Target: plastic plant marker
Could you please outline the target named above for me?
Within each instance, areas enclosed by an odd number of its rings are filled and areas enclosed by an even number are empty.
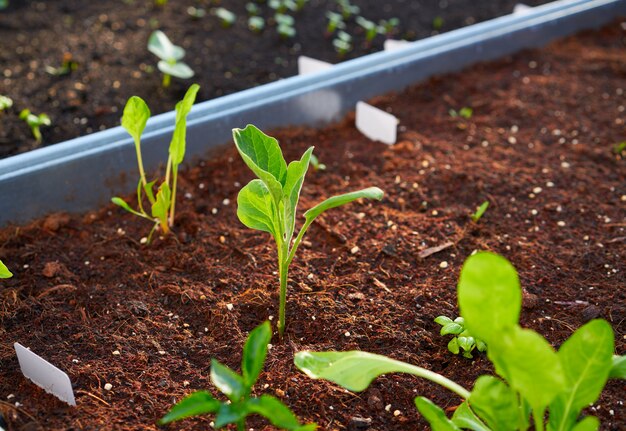
[[[386,112],[359,100],[356,107],[356,127],[361,133],[370,139],[375,141],[379,141],[389,145],[395,144],[397,137],[397,126],[399,122],[398,118]]]
[[[20,344],[16,342],[14,346],[23,375],[32,381],[47,392],[53,395],[72,406],[76,406],[74,395],[72,388],[71,382],[67,374],[58,368]]]
[[[330,63],[305,56],[298,56],[298,75],[307,75],[321,72],[322,71],[330,69],[333,65]]]
[[[387,51],[395,51],[406,47],[412,42],[405,40],[388,39],[384,41],[384,50]]]

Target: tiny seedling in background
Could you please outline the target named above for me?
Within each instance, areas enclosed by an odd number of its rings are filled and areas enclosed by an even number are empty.
[[[152,222],[153,226],[147,238],[150,244],[154,232],[160,227],[165,235],[169,232],[174,223],[178,172],[179,165],[183,162],[186,148],[186,119],[193,105],[199,88],[198,84],[193,84],[188,90],[183,100],[176,104],[176,112],[175,127],[169,149],[169,155],[167,163],[165,180],[158,188],[156,195],[153,190],[156,180],[149,182],[147,181],[142,159],[141,146],[141,136],[151,115],[148,107],[142,99],[136,96],[131,97],[126,104],[122,119],[122,126],[132,137],[134,141],[140,178],[137,187],[137,199],[138,209],[134,210],[122,199],[118,197],[112,198],[112,202],[129,212]],[[143,194],[144,192],[151,206],[150,216],[143,208]]]
[[[246,10],[250,16],[256,16],[260,14],[260,10],[259,6],[254,3],[250,2],[248,2],[245,7],[246,7]]]
[[[0,95],[0,112],[8,109],[12,107],[13,105],[13,100],[10,98],[6,96]]]
[[[154,2],[155,6],[162,7],[166,5],[168,1],[169,0],[154,0]]]
[[[243,160],[258,178],[251,181],[239,191],[237,201],[238,205],[237,214],[240,221],[249,228],[271,233],[277,245],[279,279],[280,285],[278,330],[282,338],[284,332],[286,300],[289,267],[307,230],[316,218],[325,211],[363,198],[381,200],[384,194],[379,188],[373,187],[332,197],[327,199],[305,212],[305,221],[293,243],[296,224],[296,211],[303,182],[310,164],[313,147],[309,148],[300,159],[287,164],[283,157],[281,149],[276,139],[266,135],[253,125],[249,125],[244,129],[233,129],[233,135],[236,146]]]
[[[206,15],[206,10],[202,8],[198,7],[191,6],[187,8],[187,12],[189,16],[190,16],[194,19],[201,19],[205,17]]]
[[[213,13],[218,17],[223,28],[229,28],[233,26],[236,21],[236,15],[229,10],[222,7],[214,9]]]
[[[351,16],[356,15],[360,13],[360,9],[358,6],[350,4],[350,0],[336,0],[340,10],[340,12],[345,20],[349,19]]]
[[[449,110],[449,115],[454,118],[460,117],[466,119],[471,119],[471,118],[473,114],[473,109],[468,107],[463,107],[457,112],[456,110],[452,109]]]
[[[162,31],[156,30],[151,35],[148,42],[148,50],[160,59],[157,65],[158,68],[163,74],[162,86],[166,88],[170,86],[172,76],[182,79],[188,79],[194,76],[193,70],[185,63],[181,61],[185,55],[185,51],[182,47],[174,45]]]
[[[359,16],[356,19],[356,23],[360,26],[365,30],[365,35],[367,44],[369,46],[378,33],[378,26],[373,22],[363,17]]]
[[[338,29],[345,29],[346,25],[344,21],[343,16],[337,13],[331,11],[327,11],[326,14],[328,21],[326,29],[326,35],[328,36],[334,33]]]
[[[246,417],[252,414],[258,414],[269,420],[274,426],[284,430],[305,431],[314,431],[318,426],[314,423],[302,425],[292,411],[276,397],[265,394],[257,398],[251,396],[253,386],[257,381],[265,362],[271,337],[271,327],[268,320],[251,331],[244,346],[241,367],[241,375],[216,360],[212,358],[210,376],[212,383],[230,400],[225,402],[215,398],[207,391],[200,391],[192,393],[177,404],[159,421],[161,425],[191,417],[211,413],[216,413],[213,427],[219,429],[229,424],[235,424],[238,431],[244,431],[246,427]]]
[[[51,125],[51,121],[48,115],[43,113],[38,115],[33,115],[29,109],[25,109],[19,113],[19,118],[25,121],[31,129],[33,135],[38,143],[42,143],[42,137],[40,129],[42,127]]]
[[[296,36],[296,31],[294,27],[295,21],[292,16],[280,13],[276,13],[274,17],[277,25],[277,31],[279,35],[283,38],[292,38]]]
[[[625,151],[626,153],[626,141],[621,141],[623,142],[616,143],[613,147],[613,153],[616,155],[622,155]],[[0,99],[0,111],[2,108],[2,103]]]
[[[488,208],[489,206],[489,201],[484,201],[476,210],[471,216],[471,218],[474,222],[478,222],[482,217]]]
[[[270,8],[274,9],[277,13],[284,13],[288,11],[288,10],[295,11],[297,10],[297,6],[295,2],[291,0],[270,0],[268,4]]]
[[[387,20],[379,20],[379,29],[385,36],[390,37],[397,31],[401,21],[397,18],[391,18]]]
[[[352,50],[353,46],[352,45],[352,36],[344,31],[339,31],[336,38],[333,41],[333,45],[338,54],[342,57]]]
[[[252,31],[256,33],[259,33],[263,31],[265,27],[265,19],[259,16],[251,16],[248,20],[248,28]]]
[[[0,261],[0,279],[2,279],[11,278],[13,275],[10,271],[2,261]]]
[[[306,4],[307,4],[309,0],[295,0],[296,10],[297,11],[299,11],[303,9]]]
[[[444,24],[444,21],[442,17],[440,16],[438,16],[434,18],[432,24],[433,29],[437,31],[441,30]]]
[[[326,165],[322,163],[320,163],[318,158],[313,154],[311,154],[310,159],[311,166],[312,166],[315,171],[322,170],[326,170]]]
[[[486,344],[481,340],[475,338],[471,334],[465,327],[465,323],[463,317],[458,317],[453,320],[445,316],[439,316],[434,321],[443,327],[440,329],[440,335],[453,335],[453,337],[448,344],[448,350],[455,355],[460,353],[465,357],[470,359],[473,357],[471,353],[475,348],[481,352],[485,352],[487,348]]]
[[[67,75],[78,68],[78,62],[74,61],[71,53],[67,52],[63,54],[63,59],[62,63],[60,67],[46,66],[45,71],[49,74],[55,76],[60,76]]]

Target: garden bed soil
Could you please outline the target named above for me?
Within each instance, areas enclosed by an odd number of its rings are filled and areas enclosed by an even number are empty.
[[[311,0],[302,11],[295,13],[297,36],[289,40],[282,40],[270,24],[263,33],[256,35],[247,29],[246,1],[169,1],[165,7],[155,7],[153,0],[108,0],[87,2],[80,0],[44,1],[12,0],[8,9],[0,12],[0,94],[11,97],[15,104],[8,112],[0,113],[0,158],[73,138],[118,125],[122,107],[130,96],[137,95],[145,99],[155,114],[170,111],[192,81],[174,79],[170,89],[161,89],[161,74],[155,68],[158,59],[145,48],[150,34],[156,28],[163,30],[175,44],[183,46],[187,52],[185,60],[197,74],[193,81],[202,85],[198,100],[203,101],[297,74],[297,56],[306,55],[335,63],[341,61],[334,49],[331,37],[324,37],[326,10],[337,10],[333,0]],[[471,0],[446,0],[437,2],[353,0],[353,4],[360,6],[362,15],[373,21],[399,16],[401,24],[395,37],[413,40],[437,33],[433,28],[433,20],[440,16],[444,23],[439,31],[445,31],[510,13],[518,0],[479,2]],[[188,6],[204,7],[207,11],[220,4],[237,13],[238,19],[233,28],[223,29],[216,17],[209,14],[198,21],[187,14]],[[43,144],[38,144],[18,114],[25,107],[36,113],[48,113],[54,125],[43,129]],[[354,37],[354,50],[343,59],[352,58],[382,49],[384,37],[379,35],[369,47],[364,44],[363,30],[351,19],[347,29]],[[46,72],[46,66],[59,67],[68,52],[79,67],[69,75],[53,76]],[[260,4],[266,19],[272,15],[268,6]],[[524,2],[531,5],[544,4],[546,0],[532,0]]]
[[[574,330],[592,318],[608,319],[616,333],[616,352],[624,354],[626,306],[626,161],[610,151],[613,144],[624,139],[626,72],[624,24],[615,23],[602,30],[583,33],[548,46],[442,77],[373,101],[400,118],[399,142],[394,147],[371,142],[355,131],[352,118],[322,130],[302,128],[275,131],[290,161],[312,144],[328,170],[308,173],[300,208],[307,208],[331,195],[376,184],[387,192],[383,202],[362,202],[330,211],[312,226],[291,270],[285,340],[275,337],[255,394],[272,393],[289,405],[302,420],[318,422],[322,430],[408,430],[428,428],[413,406],[413,397],[424,394],[451,412],[461,399],[432,383],[405,375],[381,376],[363,394],[351,394],[329,383],[311,380],[293,366],[294,353],[301,350],[359,349],[383,354],[437,371],[469,388],[477,376],[493,370],[482,353],[472,361],[449,353],[433,319],[439,315],[456,316],[456,283],[463,260],[475,250],[489,249],[508,257],[518,270],[524,289],[523,326],[538,330],[557,348]],[[2,229],[2,258],[16,275],[2,283],[0,305],[0,408],[14,430],[156,430],[155,422],[177,400],[196,389],[214,389],[209,380],[210,357],[238,369],[242,346],[249,330],[277,313],[276,251],[269,235],[242,227],[235,214],[237,192],[252,176],[232,145],[182,174],[176,234],[146,246],[139,242],[151,226],[113,206],[79,216],[56,214],[24,227]],[[70,408],[22,377],[12,346],[16,340],[67,371],[74,383],[78,406]],[[623,383],[610,382],[598,402],[587,411],[600,417],[604,431],[626,429]],[[168,429],[207,430],[212,416],[171,425]],[[480,222],[473,223],[469,216],[484,199],[492,203]],[[447,111],[467,106],[475,110],[471,119],[452,118]],[[449,242],[453,245],[424,259],[420,251]],[[258,417],[247,424],[252,429],[272,429]]]

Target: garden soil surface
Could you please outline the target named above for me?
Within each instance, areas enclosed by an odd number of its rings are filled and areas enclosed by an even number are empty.
[[[368,47],[361,29],[351,17],[347,22],[347,30],[353,37],[354,50],[343,58],[339,58],[332,44],[333,37],[324,34],[327,22],[326,12],[338,10],[335,0],[310,0],[300,12],[294,13],[297,35],[292,39],[282,41],[271,21],[274,12],[265,4],[258,4],[268,26],[262,34],[254,34],[247,27],[246,1],[172,0],[163,7],[154,7],[154,0],[61,0],[53,1],[10,0],[8,9],[0,11],[0,94],[13,98],[14,107],[0,114],[0,158],[73,138],[118,125],[122,108],[129,97],[135,95],[145,98],[154,114],[172,110],[192,81],[174,79],[170,88],[161,88],[161,74],[155,69],[158,59],[146,49],[149,36],[155,28],[164,31],[175,44],[183,46],[187,52],[185,60],[197,74],[193,81],[202,85],[198,100],[203,101],[297,74],[297,56],[305,55],[335,63],[382,49],[385,36],[379,36]],[[393,37],[413,40],[510,13],[518,0],[481,1],[467,0],[416,1],[412,0],[353,0],[352,4],[360,6],[362,16],[372,21],[400,17],[400,25]],[[52,126],[43,128],[43,144],[37,144],[28,127],[17,115],[24,108],[51,116]],[[224,29],[209,10],[223,5],[237,14],[237,22],[232,28]],[[59,67],[67,54],[79,65],[71,74],[53,77],[45,67]],[[191,6],[204,8],[208,13],[203,19],[193,19],[186,11]],[[441,29],[433,30],[433,21],[439,17],[442,21]],[[546,0],[524,0],[529,5],[543,4]]]
[[[322,130],[303,128],[274,131],[290,161],[311,145],[328,170],[307,173],[300,206],[304,210],[330,195],[375,185],[387,192],[382,202],[361,202],[330,211],[313,224],[291,268],[286,333],[282,342],[276,335],[255,394],[270,393],[281,399],[303,420],[317,422],[323,430],[412,430],[428,428],[412,404],[416,395],[428,396],[451,413],[462,400],[430,382],[406,375],[385,375],[360,394],[350,393],[328,382],[311,380],[293,366],[294,353],[301,350],[361,350],[380,353],[436,371],[470,388],[478,375],[494,372],[483,353],[471,360],[451,354],[433,319],[441,314],[456,318],[456,285],[462,262],[475,250],[491,250],[507,257],[518,270],[525,293],[521,324],[542,333],[556,348],[577,328],[594,317],[609,320],[616,334],[616,353],[625,353],[626,283],[626,160],[611,151],[614,143],[624,140],[626,68],[624,23],[615,23],[600,31],[587,32],[552,45],[448,75],[372,101],[400,118],[399,142],[391,147],[367,140],[355,130],[352,117]],[[155,423],[175,401],[200,388],[215,391],[208,378],[211,357],[237,369],[247,333],[266,319],[277,319],[276,249],[268,234],[247,229],[236,218],[236,192],[253,177],[232,145],[182,174],[175,235],[141,244],[151,226],[113,206],[79,216],[55,214],[24,227],[12,227],[1,230],[2,259],[16,274],[0,287],[0,407],[12,430],[156,430]],[[21,376],[12,342],[19,342],[68,372],[74,385],[78,406],[71,409]],[[612,381],[587,413],[599,416],[603,430],[625,430],[624,383]],[[209,430],[210,416],[170,425],[171,430]],[[491,205],[478,224],[470,221],[470,213],[486,199]],[[467,106],[474,110],[471,119],[452,118],[447,111]],[[272,430],[262,418],[251,418],[247,427],[256,430]],[[447,248],[423,258],[420,252],[447,244]]]

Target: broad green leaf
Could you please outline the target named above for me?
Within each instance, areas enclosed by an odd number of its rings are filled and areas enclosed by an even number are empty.
[[[559,358],[548,342],[540,335],[531,330],[515,327],[502,333],[499,338],[495,338],[490,342],[488,352],[489,357],[494,364],[497,373],[505,378],[511,388],[521,394],[527,401],[535,414],[541,414],[549,404],[565,387],[565,376]]]
[[[447,347],[450,352],[454,354],[458,354],[460,352],[460,348],[459,343],[457,337],[455,337],[451,339],[448,344]]]
[[[0,278],[4,279],[12,277],[13,275],[10,271],[2,261],[0,261]]]
[[[176,106],[176,121],[175,128],[169,148],[169,153],[171,156],[173,165],[180,165],[184,159],[186,147],[186,137],[187,117],[195,101],[198,92],[200,88],[197,84],[192,84],[186,93],[182,101],[178,102]]]
[[[464,401],[455,411],[451,419],[454,424],[460,428],[465,429],[469,429],[473,431],[491,431],[481,420],[470,408],[467,401]]]
[[[626,379],[626,356],[624,355],[621,356],[615,355],[613,357],[612,366],[610,371],[609,378],[616,379]]]
[[[167,36],[161,30],[156,30],[151,35],[148,42],[148,50],[162,60],[169,61],[176,61],[180,60],[184,57],[185,53],[184,49],[173,44]]]
[[[256,381],[263,367],[267,353],[267,347],[271,339],[271,327],[269,322],[265,321],[264,323],[256,327],[249,335],[244,346],[242,360],[242,373],[246,387],[252,387]]]
[[[504,382],[492,376],[480,376],[475,383],[469,399],[469,405],[474,412],[493,430],[511,430],[516,429],[519,409],[515,392],[508,387]]]
[[[381,200],[385,194],[379,187],[371,187],[357,191],[331,197],[327,199],[305,212],[304,216],[309,223],[326,210],[334,208],[354,201],[363,198]]]
[[[220,406],[215,419],[214,427],[218,429],[224,426],[229,424],[236,423],[246,417],[248,413],[247,407],[245,403],[238,402],[236,403],[222,403]]]
[[[417,397],[414,401],[417,408],[422,415],[429,423],[433,431],[461,431],[461,429],[445,416],[445,412],[431,401],[424,397]]]
[[[516,326],[518,322],[521,306],[521,288],[516,270],[505,258],[489,252],[481,252],[469,257],[465,262],[459,278],[458,289],[458,300],[461,313],[465,320],[465,325],[475,337],[482,339],[489,345],[492,339],[499,338],[502,332]]]
[[[302,185],[308,169],[311,155],[314,147],[310,147],[303,155],[299,161],[292,161],[288,166],[285,184],[283,188],[285,200],[284,202],[285,216],[285,232],[288,241],[292,238],[295,226],[296,212]]]
[[[571,430],[574,431],[597,431],[600,426],[600,422],[596,417],[592,416],[587,416],[581,421],[576,424]]]
[[[240,190],[237,200],[238,207],[237,210],[237,216],[242,223],[249,228],[264,231],[272,234],[275,238],[279,236],[279,232],[275,224],[277,217],[277,211],[269,191],[264,183],[258,179],[254,179]]]
[[[260,414],[269,420],[273,425],[282,429],[291,430],[312,430],[316,429],[315,424],[309,424],[305,425],[305,429],[299,422],[297,418],[288,407],[284,405],[281,401],[274,397],[269,395],[263,395],[259,398],[252,398],[247,403],[247,408],[249,412]]]
[[[132,136],[136,143],[138,143],[143,132],[146,126],[146,124],[151,115],[148,107],[144,101],[139,96],[132,96],[127,102],[124,110],[121,122],[122,127]]]
[[[161,226],[166,233],[168,229],[167,227],[168,221],[168,212],[170,205],[171,192],[169,187],[167,183],[162,183],[157,192],[155,202],[152,204],[151,211],[152,216],[160,221]]]
[[[221,404],[219,400],[214,399],[211,394],[205,391],[198,391],[188,396],[176,404],[164,417],[159,420],[159,424],[165,424],[182,419],[207,413],[213,413],[217,412]]]
[[[441,328],[440,333],[440,335],[447,335],[449,334],[458,335],[465,330],[464,329],[463,326],[459,325],[458,323],[452,322],[448,324],[447,324]]]
[[[242,377],[223,364],[212,358],[211,365],[211,370],[210,377],[214,385],[234,403],[242,398],[246,392],[247,389],[244,381]]]
[[[182,79],[187,79],[192,78],[195,74],[194,72],[186,63],[182,62],[170,63],[166,61],[162,60],[157,63],[158,69],[163,73],[169,75]]]
[[[433,320],[435,321],[435,322],[443,326],[448,324],[453,323],[453,320],[445,316],[439,316]]]
[[[594,320],[581,327],[567,340],[563,344],[558,352],[558,356],[566,377],[566,385],[565,390],[561,392],[550,406],[550,421],[551,429],[562,431],[571,429],[575,423],[582,409],[596,401],[600,395],[607,381],[612,364],[612,359],[614,347],[614,338],[613,331],[609,323],[603,320]]]
[[[277,205],[281,202],[283,193],[283,187],[285,183],[287,174],[287,166],[277,140],[265,134],[253,125],[248,125],[243,129],[233,129],[233,137],[237,148],[245,163],[255,174],[260,179],[264,182]]]

